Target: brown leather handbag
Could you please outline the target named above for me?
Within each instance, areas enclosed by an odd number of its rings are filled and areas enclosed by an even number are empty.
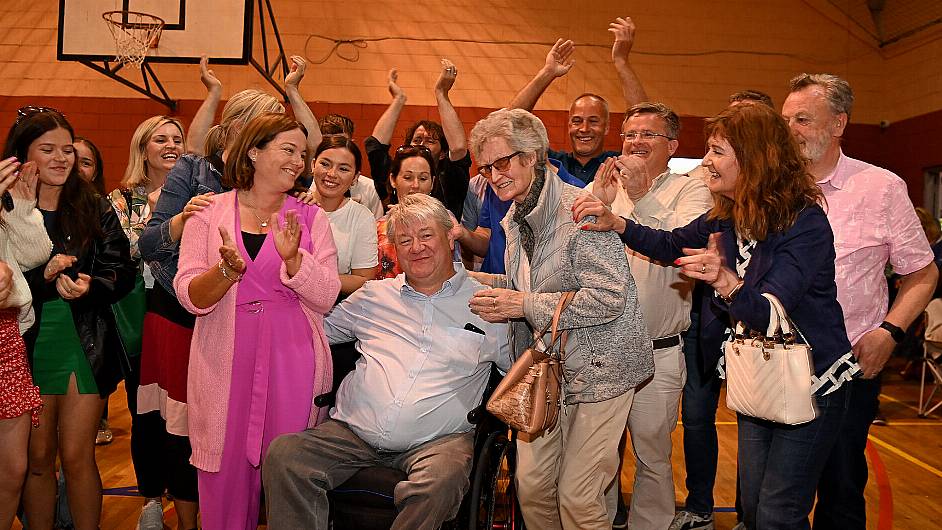
[[[487,410],[496,417],[514,429],[532,435],[539,435],[554,428],[557,422],[560,408],[560,391],[562,367],[565,359],[565,346],[568,336],[568,330],[558,334],[558,324],[561,313],[568,306],[575,294],[574,292],[565,292],[562,296],[557,306],[551,322],[534,338],[534,342],[514,363],[492,394],[486,405]],[[551,340],[545,352],[538,349],[538,341],[552,328]],[[552,350],[556,343],[559,338],[558,354],[554,356]]]

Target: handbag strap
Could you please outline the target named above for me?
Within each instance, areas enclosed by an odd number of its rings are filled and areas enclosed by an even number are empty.
[[[768,299],[773,309],[779,316],[781,320],[782,332],[786,334],[790,334],[793,327],[806,345],[811,346],[801,331],[788,316],[783,307],[779,299],[774,295],[767,293],[763,293],[763,296]]]
[[[538,335],[534,337],[534,344],[542,338],[548,332],[552,329],[551,340],[548,347],[550,350],[555,343],[559,334],[558,325],[561,314],[571,302],[575,295],[575,292],[569,291],[563,293],[558,303],[551,321],[542,329]],[[564,343],[568,336],[568,332],[564,330],[561,337]],[[560,359],[564,354],[564,346],[560,347]]]
[[[772,338],[777,334],[782,326],[779,315],[780,315],[775,306],[770,299],[769,323],[765,337]],[[736,334],[741,335],[745,333],[745,326],[741,320],[736,323]],[[764,292],[762,296],[767,296]]]

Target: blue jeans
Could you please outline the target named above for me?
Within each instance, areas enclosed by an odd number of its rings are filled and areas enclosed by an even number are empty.
[[[791,426],[738,414],[739,473],[745,526],[750,529],[765,530],[798,530],[810,528],[808,517],[814,503],[816,487],[824,469],[825,464],[841,433],[852,392],[851,384],[845,384],[827,396],[817,396],[818,417],[809,423]]]
[[[691,314],[693,323],[685,334],[683,347],[686,364],[687,377],[681,400],[681,416],[683,424],[683,442],[686,471],[686,485],[688,493],[685,503],[685,510],[702,515],[711,514],[714,508],[713,492],[716,478],[718,455],[718,442],[715,421],[721,385],[721,381],[715,369],[702,366],[698,336],[699,315],[695,312]]]
[[[877,412],[881,382],[879,377],[871,380],[855,379],[850,383],[853,393],[842,433],[829,455],[824,471],[818,483],[818,503],[815,508],[813,529],[818,530],[866,530],[866,509],[864,491],[868,478],[868,468],[865,453],[868,431]]]

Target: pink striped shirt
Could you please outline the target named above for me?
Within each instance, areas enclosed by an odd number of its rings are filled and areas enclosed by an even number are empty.
[[[843,310],[849,340],[853,345],[865,333],[878,327],[886,316],[888,303],[888,289],[884,268],[888,261],[896,273],[904,275],[918,271],[933,261],[933,255],[909,197],[905,182],[891,171],[848,157],[842,153],[832,174],[817,182],[827,200],[827,215],[834,233],[836,256],[836,278],[838,300]]]

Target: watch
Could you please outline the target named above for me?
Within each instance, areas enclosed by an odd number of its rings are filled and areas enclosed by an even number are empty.
[[[906,335],[904,330],[897,326],[887,321],[883,321],[879,327],[889,332],[894,341],[898,344],[904,340]]]

